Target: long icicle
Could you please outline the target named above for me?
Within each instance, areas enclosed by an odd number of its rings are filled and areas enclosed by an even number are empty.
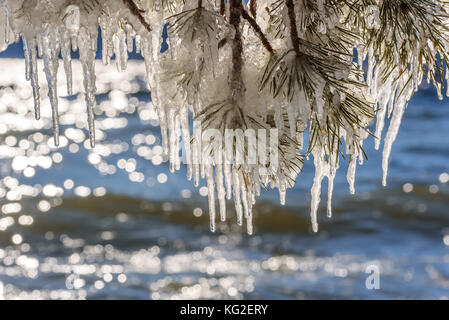
[[[67,88],[67,93],[69,96],[73,94],[73,90],[72,69],[71,46],[70,39],[70,35],[68,31],[64,30],[60,30],[59,34],[61,45],[61,55],[63,59],[63,63],[66,76]]]
[[[37,50],[37,44],[35,39],[33,39],[28,42],[29,57],[30,73],[30,78],[33,94],[34,101],[35,117],[36,121],[40,119],[40,90],[38,73]]]
[[[95,59],[96,51],[92,46],[92,39],[96,39],[96,35],[92,35],[87,29],[84,28],[80,31],[85,33],[84,36],[88,41],[79,41],[80,61],[81,61],[84,75],[84,84],[85,98],[88,116],[88,122],[90,143],[91,147],[95,147],[95,133],[94,110],[96,104],[96,100],[95,96],[96,90],[95,81],[96,83],[95,68]]]
[[[56,51],[55,34],[54,30],[49,33],[42,35],[42,45],[44,65],[44,70],[46,75],[48,86],[48,94],[52,108],[53,123],[54,131],[54,142],[55,146],[59,146],[59,130],[60,132],[59,123],[58,101],[57,86],[57,72],[59,63],[58,60],[58,54]]]

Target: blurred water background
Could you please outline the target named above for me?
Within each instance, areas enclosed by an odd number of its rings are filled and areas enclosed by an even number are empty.
[[[51,113],[44,76],[41,72],[42,120],[34,120],[31,86],[25,80],[24,61],[16,58],[22,56],[20,46],[13,46],[0,57],[0,299],[353,299],[448,299],[449,292],[449,101],[439,101],[434,89],[423,87],[409,106],[392,154],[388,188],[381,188],[381,152],[374,151],[372,139],[364,146],[370,161],[358,169],[356,196],[349,195],[344,164],[337,177],[334,199],[334,218],[327,219],[324,204],[320,214],[320,232],[315,234],[311,232],[309,216],[310,189],[314,173],[312,161],[307,161],[296,187],[287,193],[287,207],[278,206],[278,194],[274,191],[265,193],[255,208],[255,235],[249,236],[235,224],[235,213],[228,209],[228,222],[220,225],[216,234],[209,231],[205,184],[197,190],[185,179],[185,170],[171,175],[162,153],[158,123],[145,83],[143,61],[130,61],[127,72],[119,73],[114,66],[104,67],[99,63],[97,69],[98,105],[96,110],[97,146],[91,150],[87,138],[80,66],[75,63],[74,96],[66,96],[64,75],[59,75],[59,88],[62,131],[60,148],[55,148],[52,142]],[[367,268],[374,265],[380,267],[380,290],[370,290],[366,288]]]

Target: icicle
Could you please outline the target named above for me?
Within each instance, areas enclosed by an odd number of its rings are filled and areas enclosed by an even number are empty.
[[[60,30],[59,34],[60,38],[61,46],[61,55],[63,59],[63,63],[66,77],[67,87],[67,93],[70,97],[73,93],[72,68],[71,47],[70,40],[70,36],[68,32]]]
[[[182,134],[181,131],[181,127],[179,114],[178,113],[175,119],[175,138],[176,136],[174,148],[176,150],[175,155],[175,170],[178,171],[180,170],[181,160],[179,152],[180,148],[180,139]]]
[[[56,51],[55,37],[54,33],[50,34],[42,34],[42,44],[44,65],[44,69],[46,76],[48,84],[48,94],[52,108],[53,121],[54,131],[54,142],[56,146],[59,146],[59,119],[58,106],[57,83],[58,57],[58,53]]]
[[[246,222],[247,220],[247,233],[248,235],[252,235],[253,233],[253,216],[251,211],[249,215],[249,217],[248,215]]]
[[[136,49],[136,53],[139,54],[141,53],[141,37],[140,35],[136,35],[135,40]]]
[[[107,19],[99,18],[99,23],[101,34],[102,44],[101,42],[102,50],[102,61],[104,65],[109,65],[110,59],[110,48],[109,37],[110,39],[109,29],[107,24],[105,20]]]
[[[30,54],[27,41],[24,35],[22,35],[23,49],[24,53],[25,65],[25,76],[27,81],[30,81],[30,72],[31,74],[30,67]]]
[[[176,116],[175,111],[172,107],[168,110],[169,128],[169,142],[170,146],[169,163],[169,169],[171,173],[175,173],[176,161],[176,153],[180,154],[179,153],[179,151],[176,147],[176,140],[178,140],[178,136],[176,134],[176,129],[175,131],[176,125]]]
[[[4,39],[6,44],[9,44],[10,42],[10,34],[9,15],[9,11],[7,3],[7,0],[3,0],[2,4],[4,9]]]
[[[167,157],[169,153],[168,134],[167,118],[165,106],[161,105],[158,93],[160,84],[157,78],[158,62],[158,50],[153,47],[156,46],[160,46],[159,41],[156,41],[155,36],[156,33],[161,36],[161,30],[153,30],[152,34],[151,41],[144,41],[143,51],[143,55],[145,62],[147,76],[147,80],[151,93],[151,98],[158,115],[159,123],[162,139],[163,154]],[[201,134],[201,126],[198,124],[194,126],[194,132]],[[194,165],[194,183],[197,187],[199,182],[196,178],[195,174],[196,170]],[[194,134],[194,138],[197,142],[202,139],[198,139],[198,136]],[[198,156],[196,153],[195,148],[193,148],[194,156]],[[199,146],[202,144],[199,141]]]
[[[128,24],[127,23],[125,27],[126,29],[126,45],[129,53],[132,53],[134,50],[134,39],[132,27]]]
[[[389,78],[385,85],[384,85],[382,90],[379,94],[379,105],[380,109],[377,113],[376,126],[375,137],[376,135],[375,144],[375,149],[379,150],[380,146],[382,133],[384,128],[386,115],[387,113],[387,108],[391,111],[394,105],[394,100],[396,93],[397,83],[394,87],[392,84],[393,79],[397,78],[397,72],[394,72]]]
[[[102,61],[104,65],[108,65],[110,61],[109,50],[109,42],[107,38],[106,39],[105,30],[104,32],[102,28]]]
[[[396,99],[396,95],[399,94],[398,91],[400,81],[397,81],[392,90],[393,90],[391,94],[390,93],[390,98],[388,104],[388,117],[391,118],[393,112],[397,102]]]
[[[80,41],[80,60],[82,64],[84,77],[84,91],[87,110],[88,115],[88,119],[89,135],[91,147],[95,147],[95,133],[94,110],[96,104],[96,100],[95,96],[96,90],[95,81],[96,83],[95,68],[95,60],[96,50],[90,46],[92,46],[91,38],[96,38],[95,34],[91,35],[87,29],[84,28],[80,30],[81,36],[85,41]]]
[[[369,48],[368,59],[368,68],[366,77],[367,79],[367,84],[369,88],[372,88],[373,82],[373,74],[376,61],[373,48]],[[373,92],[370,93],[373,94]]]
[[[246,182],[247,177],[246,179],[245,177],[246,173],[242,172],[241,175],[241,182],[240,186],[241,194],[241,199],[243,206],[244,217],[248,219],[249,213],[248,196],[248,192]]]
[[[286,204],[286,192],[285,187],[283,188],[279,188],[280,205],[283,206]]]
[[[78,38],[76,36],[72,35],[71,38],[72,51],[74,52],[78,51]]]
[[[165,107],[161,105],[157,105],[156,107],[158,114],[159,122],[161,131],[163,152],[165,156],[169,154],[169,146],[168,129],[169,131],[168,125],[168,121],[166,113]]]
[[[349,165],[347,173],[347,180],[349,185],[350,191],[351,194],[355,194],[355,177],[357,165],[357,160],[358,154],[351,154],[350,158]]]
[[[215,209],[215,188],[213,176],[213,169],[212,165],[208,165],[206,169],[207,182],[208,190],[209,208],[210,220],[210,230],[214,233],[216,228],[215,221],[216,212]]]
[[[232,196],[232,180],[231,163],[230,165],[227,161],[224,166],[224,172],[226,188],[226,198],[229,200],[231,200]]]
[[[184,158],[185,156],[184,162],[186,163],[187,167],[187,171],[186,175],[189,182],[192,178],[192,160],[193,162],[192,156],[190,140],[191,140],[190,134],[189,123],[188,112],[188,108],[182,108],[180,112],[182,136],[183,144]]]
[[[78,51],[78,38],[77,36],[79,32],[80,28],[80,9],[77,5],[71,4],[66,7],[64,15],[65,23],[65,29],[69,31],[68,39],[65,39],[66,44],[65,45],[69,47],[71,43],[71,49],[74,51]],[[65,47],[67,48],[63,49],[69,54],[70,48]],[[66,75],[67,77],[67,72]]]
[[[232,180],[234,195],[234,201],[236,210],[237,218],[237,223],[240,227],[242,224],[243,213],[242,210],[242,204],[240,194],[240,187],[239,170],[234,167],[233,166],[232,173]]]
[[[252,202],[254,205],[255,201],[255,196],[260,197],[261,191],[261,184],[260,177],[258,173],[254,174],[253,173],[253,178],[254,182],[253,185],[255,188],[255,190],[252,194],[252,198],[253,198]],[[255,192],[255,195],[254,193]]]
[[[358,45],[357,48],[357,52],[358,68],[361,70],[363,68],[364,54],[364,46],[362,45]]]
[[[332,201],[334,186],[334,182],[336,174],[334,171],[333,171],[329,173],[328,178],[328,193],[327,210],[327,214],[330,219],[332,216]]]
[[[116,58],[117,68],[119,72],[126,70],[127,66],[128,57],[127,44],[127,38],[126,33],[122,30],[120,29],[117,33],[113,35],[114,51]]]
[[[206,176],[205,165],[201,162],[199,166],[200,168],[200,175],[202,179],[205,179]]]
[[[248,213],[246,217],[247,230],[247,234],[250,235],[254,234],[253,233],[253,226],[252,222],[253,214],[252,208],[253,210],[254,197],[253,193],[250,191],[248,192],[247,193],[248,212]]]
[[[446,96],[449,97],[449,72],[446,71],[445,74],[446,86]],[[447,71],[448,66],[446,64],[446,69]]]
[[[38,48],[37,52],[39,57],[42,57],[43,55],[43,44],[42,42],[43,40],[41,35],[38,35],[36,36],[37,50]]]
[[[34,102],[35,114],[35,119],[38,120],[40,119],[40,89],[38,77],[38,72],[37,51],[36,47],[37,45],[34,39],[28,42],[29,55],[30,73],[30,78],[33,91]]]
[[[314,153],[315,176],[313,185],[311,189],[311,212],[312,228],[314,232],[318,232],[318,224],[317,215],[321,198],[321,191],[322,181],[325,175],[325,170],[323,162],[322,155],[317,153]]]
[[[220,217],[221,221],[225,221],[226,219],[226,202],[225,198],[226,194],[223,182],[223,165],[219,163],[216,166],[215,172],[216,176],[217,195],[218,195],[220,210]]]
[[[404,95],[396,105],[394,109],[393,114],[387,134],[385,138],[384,145],[382,165],[383,171],[383,186],[387,186],[387,180],[389,160],[390,155],[392,146],[397,137],[400,125],[405,111],[406,103]],[[411,86],[409,86],[409,89],[405,91],[410,91]],[[406,95],[408,93],[403,93]]]
[[[382,133],[384,126],[386,113],[387,111],[387,106],[385,105],[380,105],[380,110],[377,111],[376,127],[375,136],[375,150],[379,150],[382,138]]]
[[[201,125],[198,121],[194,121],[193,140],[192,150],[193,156],[193,173],[194,185],[196,188],[199,184],[199,180],[200,170],[199,168],[201,160],[202,154],[202,142]]]

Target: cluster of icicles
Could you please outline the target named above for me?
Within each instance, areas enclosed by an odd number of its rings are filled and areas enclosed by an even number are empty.
[[[246,129],[278,128],[279,165],[270,172],[264,165],[201,164],[198,159],[209,146],[202,143],[200,151],[190,147],[193,140],[201,141],[201,126],[190,128],[192,118],[206,121],[211,128],[236,127],[235,109],[226,103],[231,91],[232,47],[229,43],[218,49],[218,39],[233,39],[235,31],[218,13],[221,1],[203,0],[204,14],[193,17],[178,15],[183,12],[194,12],[198,1],[164,0],[145,0],[132,2],[140,11],[140,19],[125,0],[3,0],[0,18],[0,37],[3,50],[12,42],[23,41],[26,66],[26,77],[32,84],[36,118],[40,117],[40,98],[38,58],[42,57],[53,115],[55,144],[58,145],[59,128],[58,113],[57,71],[60,64],[60,54],[67,79],[67,94],[72,95],[71,52],[78,50],[84,73],[84,89],[91,145],[95,143],[94,109],[95,105],[95,62],[99,26],[101,31],[103,63],[108,64],[114,56],[119,71],[125,71],[129,52],[139,51],[144,58],[147,71],[147,80],[153,104],[157,108],[165,153],[169,157],[171,171],[179,170],[181,163],[179,149],[182,138],[187,157],[197,159],[187,164],[187,176],[198,186],[200,177],[206,179],[209,192],[209,204],[211,231],[216,229],[216,199],[218,199],[220,220],[226,220],[226,201],[233,197],[239,226],[246,217],[248,233],[252,234],[252,208],[261,191],[261,186],[279,189],[281,202],[284,203],[287,189],[292,188],[302,166],[303,133],[308,129],[311,119],[324,122],[330,106],[323,101],[324,84],[318,80],[314,101],[310,101],[300,91],[288,100],[280,96],[273,98],[269,92],[261,92],[258,83],[269,56],[247,23],[241,22],[242,36],[247,45],[244,50],[243,80],[246,86],[239,105],[246,123]],[[416,90],[423,77],[421,67],[411,71],[413,77],[410,86],[408,74],[400,75],[393,73],[386,80],[381,76],[383,65],[378,63],[369,48],[354,43],[358,50],[361,69],[364,59],[368,61],[366,97],[374,101],[373,110],[378,108],[375,137],[381,137],[386,117],[392,118],[385,138],[383,167],[385,185],[391,147],[397,135],[408,97]],[[321,145],[317,145],[311,150],[316,170],[312,191],[311,215],[313,230],[318,231],[317,215],[323,178],[328,178],[328,215],[331,216],[331,203],[334,180],[339,162],[328,158]],[[369,133],[342,123],[339,129],[341,137],[346,143],[350,161],[347,176],[351,193],[355,192],[356,165],[363,162],[363,153],[353,145],[361,145]],[[268,35],[273,24],[265,9],[280,0],[258,0],[256,22]],[[161,53],[163,26],[172,21],[185,24],[168,35],[168,51]],[[320,28],[321,33],[331,32],[341,19],[334,17],[327,20]],[[280,51],[288,48],[288,41],[273,41],[274,49]],[[366,127],[372,119],[361,116],[362,124]],[[325,0],[318,2],[318,9],[324,12]],[[144,18],[151,26],[151,31],[141,22]],[[301,6],[297,5],[297,17],[301,18]],[[227,1],[225,16],[229,14],[229,1]],[[376,148],[380,148],[380,139],[376,139]],[[290,26],[285,22],[287,33]],[[397,93],[404,87],[406,92]],[[281,15],[288,16],[284,10]],[[245,2],[244,9],[249,10]]]

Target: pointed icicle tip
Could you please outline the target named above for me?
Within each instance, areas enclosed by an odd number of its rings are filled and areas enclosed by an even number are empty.
[[[384,170],[382,182],[382,185],[383,187],[387,187],[387,177],[388,173],[387,169],[385,170]]]

